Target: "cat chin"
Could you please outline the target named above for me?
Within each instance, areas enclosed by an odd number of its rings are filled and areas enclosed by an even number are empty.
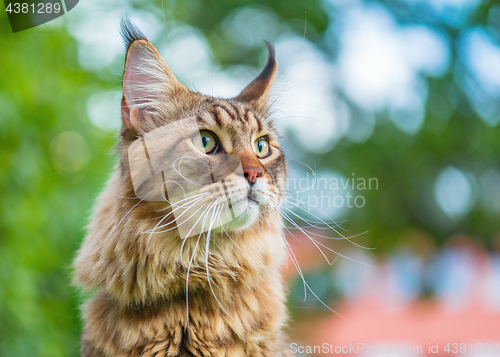
[[[247,209],[242,213],[234,219],[224,225],[224,229],[229,232],[236,232],[244,230],[248,228],[258,221],[261,211],[261,209],[257,203],[253,201],[249,200]]]

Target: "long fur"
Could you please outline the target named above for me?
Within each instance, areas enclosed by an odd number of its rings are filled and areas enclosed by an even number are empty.
[[[272,121],[267,116],[265,107],[256,107],[256,103],[263,103],[264,98],[247,98],[248,101],[216,99],[189,91],[177,81],[152,45],[127,21],[121,26],[128,50],[123,83],[122,112],[131,119],[124,121],[118,146],[120,160],[97,203],[88,228],[88,233],[75,261],[75,283],[87,291],[94,291],[94,295],[83,305],[84,328],[81,351],[83,357],[181,356],[289,356],[283,331],[286,319],[285,297],[280,268],[285,256],[285,242],[282,235],[282,225],[278,207],[284,195],[287,167]],[[243,229],[224,227],[184,239],[179,237],[175,221],[170,219],[173,208],[166,202],[148,201],[135,193],[128,164],[128,147],[145,133],[188,116],[197,118],[198,125],[218,134],[226,150],[239,157],[243,166],[260,167],[264,173],[252,192],[264,203],[259,207],[259,216],[251,225]],[[253,139],[266,134],[273,151],[270,157],[260,160],[254,154]],[[242,180],[227,184],[227,190],[241,191]],[[260,77],[257,92],[264,96],[267,90]],[[213,211],[217,209],[217,197],[211,199]],[[265,85],[270,87],[272,76]],[[216,189],[208,191],[215,196]]]
[[[146,36],[135,26],[131,22],[128,17],[124,17],[120,24],[120,32],[126,48],[128,50],[131,44],[136,41],[143,40],[147,40]]]

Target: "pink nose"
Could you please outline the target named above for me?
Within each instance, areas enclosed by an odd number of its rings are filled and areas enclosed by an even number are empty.
[[[250,185],[253,185],[258,177],[262,177],[262,170],[259,168],[252,167],[248,167],[243,169],[244,175]]]

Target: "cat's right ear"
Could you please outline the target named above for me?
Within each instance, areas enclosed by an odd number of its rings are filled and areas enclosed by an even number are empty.
[[[159,123],[167,116],[168,104],[172,97],[184,91],[188,91],[174,76],[156,49],[147,39],[141,31],[126,18],[121,21],[121,33],[127,49],[123,79],[123,96],[121,104],[123,125],[128,128],[132,127],[140,131]]]

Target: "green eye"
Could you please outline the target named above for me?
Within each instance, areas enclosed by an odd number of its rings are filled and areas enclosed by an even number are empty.
[[[256,153],[258,157],[262,159],[270,155],[270,147],[268,142],[266,138],[262,137],[256,140],[254,144]]]
[[[193,138],[193,142],[196,147],[201,151],[207,154],[213,153],[216,149],[217,147],[217,143],[214,134],[208,131],[200,131],[199,135],[197,135]]]

